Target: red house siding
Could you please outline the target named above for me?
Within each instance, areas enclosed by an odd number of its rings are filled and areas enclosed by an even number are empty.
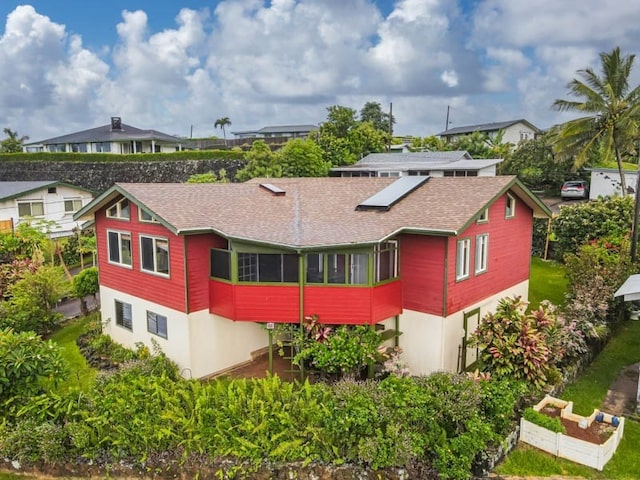
[[[135,205],[131,203],[130,212],[131,220],[108,219],[103,208],[95,216],[98,251],[103,253],[98,260],[101,285],[132,294],[149,301],[180,311],[186,311],[183,238],[173,234],[160,224],[138,222],[138,210]],[[141,271],[140,258],[140,234],[167,238],[169,243],[169,278]],[[108,259],[107,230],[131,233],[132,268],[128,268],[109,263]]]
[[[444,302],[445,257],[447,237],[413,235],[402,235],[400,242],[400,275],[402,280],[403,296],[403,307],[411,310],[443,316]]]
[[[401,283],[397,281],[371,288],[363,287],[304,286],[304,315],[317,315],[322,323],[333,324],[372,324],[401,313]],[[246,321],[293,323],[300,321],[300,291],[298,286],[285,285],[281,286],[267,285],[233,285],[211,279],[210,284],[211,312],[233,320]]]
[[[202,234],[198,235],[191,235],[184,237],[186,248],[187,280],[188,304],[189,312],[193,312],[210,308],[210,300],[210,250],[213,248],[226,248],[227,244],[226,240],[214,234]]]
[[[371,321],[367,323],[376,323],[391,317],[402,313],[402,281],[396,281],[377,286],[373,288],[371,302]]]
[[[466,307],[528,279],[530,267],[532,224],[532,210],[516,197],[516,213],[513,218],[505,219],[506,196],[502,196],[490,207],[488,223],[475,223],[470,226],[456,238],[449,238],[449,259],[447,301],[447,315],[452,314]],[[456,255],[457,241],[466,238],[471,239],[470,277],[456,282]],[[488,247],[488,267],[486,272],[475,275],[476,235],[485,233],[489,234]]]

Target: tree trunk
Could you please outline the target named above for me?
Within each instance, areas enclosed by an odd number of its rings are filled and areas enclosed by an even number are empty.
[[[627,191],[626,179],[625,177],[623,168],[621,155],[619,150],[617,146],[616,145],[615,150],[617,163],[620,176],[622,195],[623,197],[630,193]]]

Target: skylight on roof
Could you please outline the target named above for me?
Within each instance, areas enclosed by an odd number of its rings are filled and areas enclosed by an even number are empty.
[[[359,204],[355,210],[389,210],[392,206],[428,180],[430,176],[408,176],[402,177]]]

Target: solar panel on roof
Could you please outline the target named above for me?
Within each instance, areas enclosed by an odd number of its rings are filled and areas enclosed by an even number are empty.
[[[355,210],[377,209],[378,210],[389,210],[392,206],[428,180],[430,176],[408,176],[402,177],[359,204]]]
[[[262,183],[261,182],[260,187],[269,191],[274,195],[277,196],[284,196],[286,192],[282,189],[272,184],[268,183]]]

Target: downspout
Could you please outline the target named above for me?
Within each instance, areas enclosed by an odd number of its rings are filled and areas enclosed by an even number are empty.
[[[305,256],[302,252],[298,252],[299,256],[298,268],[299,270],[299,327],[299,334],[302,335],[304,334],[304,297],[305,275]],[[300,369],[301,381],[305,380],[304,379],[304,366],[300,364]]]
[[[443,295],[443,314],[442,323],[441,346],[441,350],[440,369],[444,368],[445,354],[445,342],[446,332],[445,323],[447,315],[448,291],[448,277],[449,255],[449,248],[450,238],[445,236],[446,240],[445,249],[445,253]]]

